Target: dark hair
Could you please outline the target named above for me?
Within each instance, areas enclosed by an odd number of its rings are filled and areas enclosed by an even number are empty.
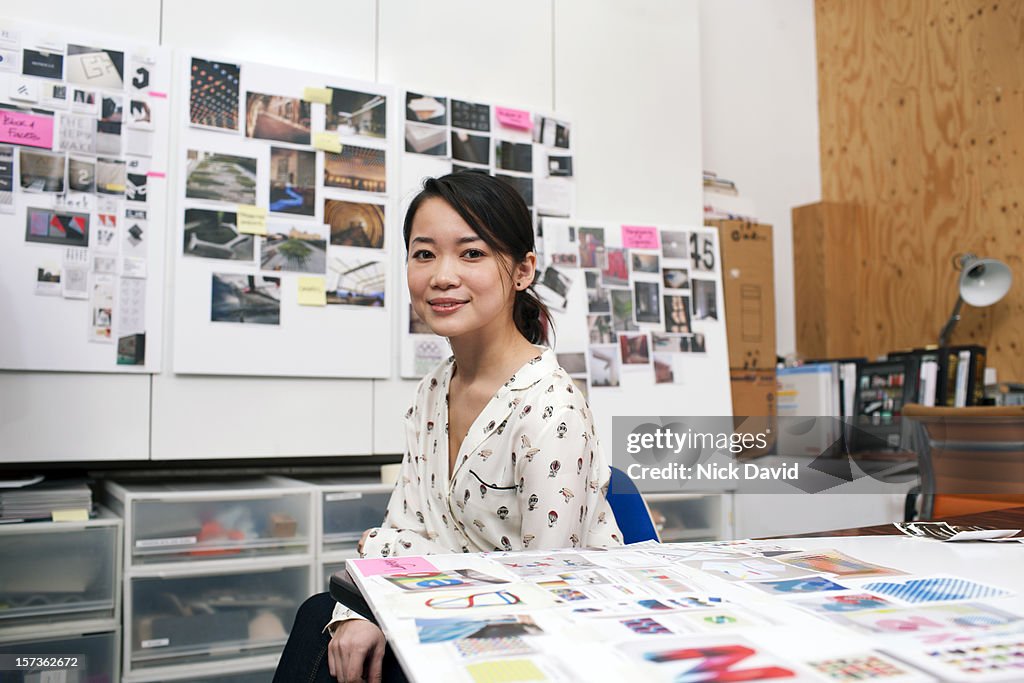
[[[431,198],[440,198],[456,211],[460,216],[491,249],[510,258],[515,263],[521,263],[528,253],[536,250],[531,213],[518,191],[505,181],[482,172],[467,170],[425,180],[422,190],[412,201],[406,213],[403,231],[405,245],[408,250],[414,216],[423,202]],[[513,320],[517,328],[529,342],[536,344],[547,344],[549,328],[553,326],[548,309],[532,289],[533,282],[525,289],[516,291],[513,307]]]

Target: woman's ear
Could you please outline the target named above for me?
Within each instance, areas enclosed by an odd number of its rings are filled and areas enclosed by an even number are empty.
[[[535,275],[537,263],[536,254],[531,251],[526,254],[522,260],[517,265],[513,273],[515,286],[516,290],[524,290],[533,282]]]

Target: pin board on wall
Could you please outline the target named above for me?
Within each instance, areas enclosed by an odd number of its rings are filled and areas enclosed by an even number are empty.
[[[394,100],[390,86],[198,54],[181,54],[178,60],[177,92],[179,113],[177,212],[174,218],[174,371],[180,373],[332,377],[386,377],[391,375],[392,347],[391,252],[397,245],[392,199],[398,176],[394,143],[401,131],[393,120]]]
[[[19,370],[152,373],[161,369],[161,330],[167,203],[166,175],[168,154],[170,61],[167,49],[89,33],[4,20],[0,22],[0,267],[0,317],[8,333],[0,336],[0,369]]]
[[[485,172],[509,183],[520,193],[530,210],[536,227],[543,216],[571,216],[574,210],[575,200],[571,123],[564,117],[443,94],[409,90],[404,93],[402,120],[404,131],[399,222],[426,178],[461,170]],[[401,259],[396,260],[402,305],[399,313],[401,377],[420,378],[452,352],[445,340],[434,335],[412,310],[409,300],[403,263],[405,254],[402,247]]]
[[[599,435],[604,443],[611,443],[610,418],[617,415],[659,414],[728,416],[732,414],[722,280],[717,231],[713,228],[654,225],[634,225],[573,219],[543,219],[545,250],[535,289],[551,311],[556,330],[555,350],[561,363],[587,394],[603,433]]]

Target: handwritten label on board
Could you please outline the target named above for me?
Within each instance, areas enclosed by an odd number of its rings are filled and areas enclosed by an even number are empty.
[[[258,235],[267,235],[266,225],[267,209],[255,206],[247,205],[237,205],[237,229],[239,233],[244,233]]]
[[[323,277],[309,276],[300,276],[298,279],[298,304],[308,306],[326,306],[326,300],[325,281]]]
[[[630,226],[624,225],[621,227],[622,233],[622,244],[624,248],[635,249],[659,249],[658,231],[656,227],[638,226]]]
[[[532,129],[532,120],[529,112],[527,111],[501,107],[495,107],[495,115],[500,125],[511,128],[528,131]]]
[[[4,110],[0,109],[0,143],[11,143],[26,146],[48,149],[52,149],[54,130],[53,116],[19,111]]]
[[[314,149],[318,149],[337,154],[341,154],[342,146],[338,133],[330,131],[324,131],[322,132],[314,132],[312,136],[312,145]]]
[[[405,557],[384,558],[380,559],[373,558],[354,560],[350,561],[364,577],[399,573],[418,572],[436,572],[437,568],[425,558],[417,556]]]

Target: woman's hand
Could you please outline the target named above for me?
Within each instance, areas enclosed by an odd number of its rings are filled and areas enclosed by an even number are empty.
[[[338,625],[328,646],[328,665],[331,676],[341,683],[358,683],[364,679],[369,683],[380,683],[382,676],[382,661],[385,649],[385,638],[381,630],[373,623],[360,619],[350,619]]]

